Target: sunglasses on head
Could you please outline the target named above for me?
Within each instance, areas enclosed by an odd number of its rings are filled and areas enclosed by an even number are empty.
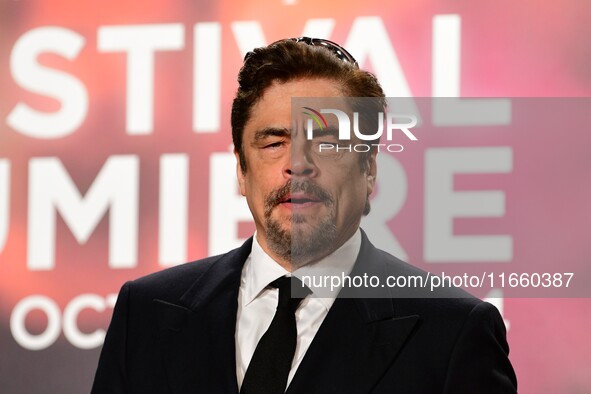
[[[339,45],[329,40],[325,39],[305,37],[299,37],[295,38],[283,39],[270,44],[272,45],[283,42],[288,41],[293,41],[297,43],[303,43],[312,46],[317,46],[322,47],[328,50],[333,54],[339,59],[345,62],[349,63],[358,68],[359,67],[357,62],[351,54],[345,49]],[[244,59],[245,62],[254,52],[248,52]]]

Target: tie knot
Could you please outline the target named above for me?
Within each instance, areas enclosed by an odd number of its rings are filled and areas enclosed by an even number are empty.
[[[299,279],[295,277],[291,277],[283,276],[270,283],[271,286],[279,289],[278,304],[278,308],[290,308],[294,313],[301,301],[311,292],[309,288],[303,285]]]

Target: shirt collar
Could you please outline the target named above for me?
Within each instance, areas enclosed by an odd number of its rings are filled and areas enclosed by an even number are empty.
[[[285,276],[291,276],[291,273],[274,261],[261,247],[257,240],[256,232],[253,237],[252,250],[244,269],[243,283],[244,287],[243,307],[247,305],[255,299],[271,282],[280,277]]]
[[[331,278],[336,277],[341,278],[350,274],[357,259],[360,250],[362,237],[359,227],[354,234],[340,247],[332,253],[321,260],[315,263],[304,266],[292,273],[311,289],[313,296],[317,298],[324,304],[327,309],[331,307],[342,288],[342,284],[339,280],[339,286],[331,287]]]
[[[263,250],[257,240],[257,233],[254,234],[251,254],[247,260],[243,272],[242,284],[244,288],[243,306],[248,305],[263,292],[269,283],[282,276],[291,276],[292,274],[277,263]],[[301,279],[305,276],[320,278],[329,278],[334,275],[349,275],[355,263],[361,247],[361,233],[358,228],[355,233],[338,249],[318,262],[303,267],[295,271],[293,275]],[[327,310],[331,307],[342,286],[331,289],[326,286],[315,287],[313,282],[309,286],[315,296],[320,300]]]

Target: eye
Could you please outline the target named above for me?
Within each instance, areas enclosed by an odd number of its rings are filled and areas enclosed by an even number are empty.
[[[263,146],[263,149],[276,149],[281,147],[284,143],[283,141],[277,141],[275,142],[274,142],[267,144]]]
[[[269,139],[265,141],[261,141],[260,148],[262,152],[266,152],[273,153],[281,151],[285,149],[287,145],[287,141],[284,139],[278,139],[274,138],[276,139]]]

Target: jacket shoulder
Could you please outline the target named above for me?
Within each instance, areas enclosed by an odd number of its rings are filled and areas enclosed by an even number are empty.
[[[126,283],[124,287],[128,288],[131,296],[135,299],[146,299],[150,301],[154,299],[173,300],[177,300],[200,279],[207,276],[207,279],[218,280],[222,280],[224,276],[241,269],[244,262],[250,253],[251,247],[251,240],[248,240],[240,247],[226,253],[197,260],[161,270],[147,275]]]
[[[192,283],[206,273],[221,259],[231,253],[218,255],[192,261],[158,271],[131,281],[130,285],[135,288],[156,288],[169,285],[182,286],[183,283]]]
[[[468,292],[460,288],[451,286],[431,286],[432,283],[438,284],[436,273],[429,272],[412,265],[380,249],[375,248],[374,251],[376,258],[383,262],[385,274],[389,277],[398,278],[403,281],[404,287],[392,287],[393,297],[428,299],[434,300],[439,299],[457,299],[451,304],[464,305],[470,310],[475,306],[482,301]]]

